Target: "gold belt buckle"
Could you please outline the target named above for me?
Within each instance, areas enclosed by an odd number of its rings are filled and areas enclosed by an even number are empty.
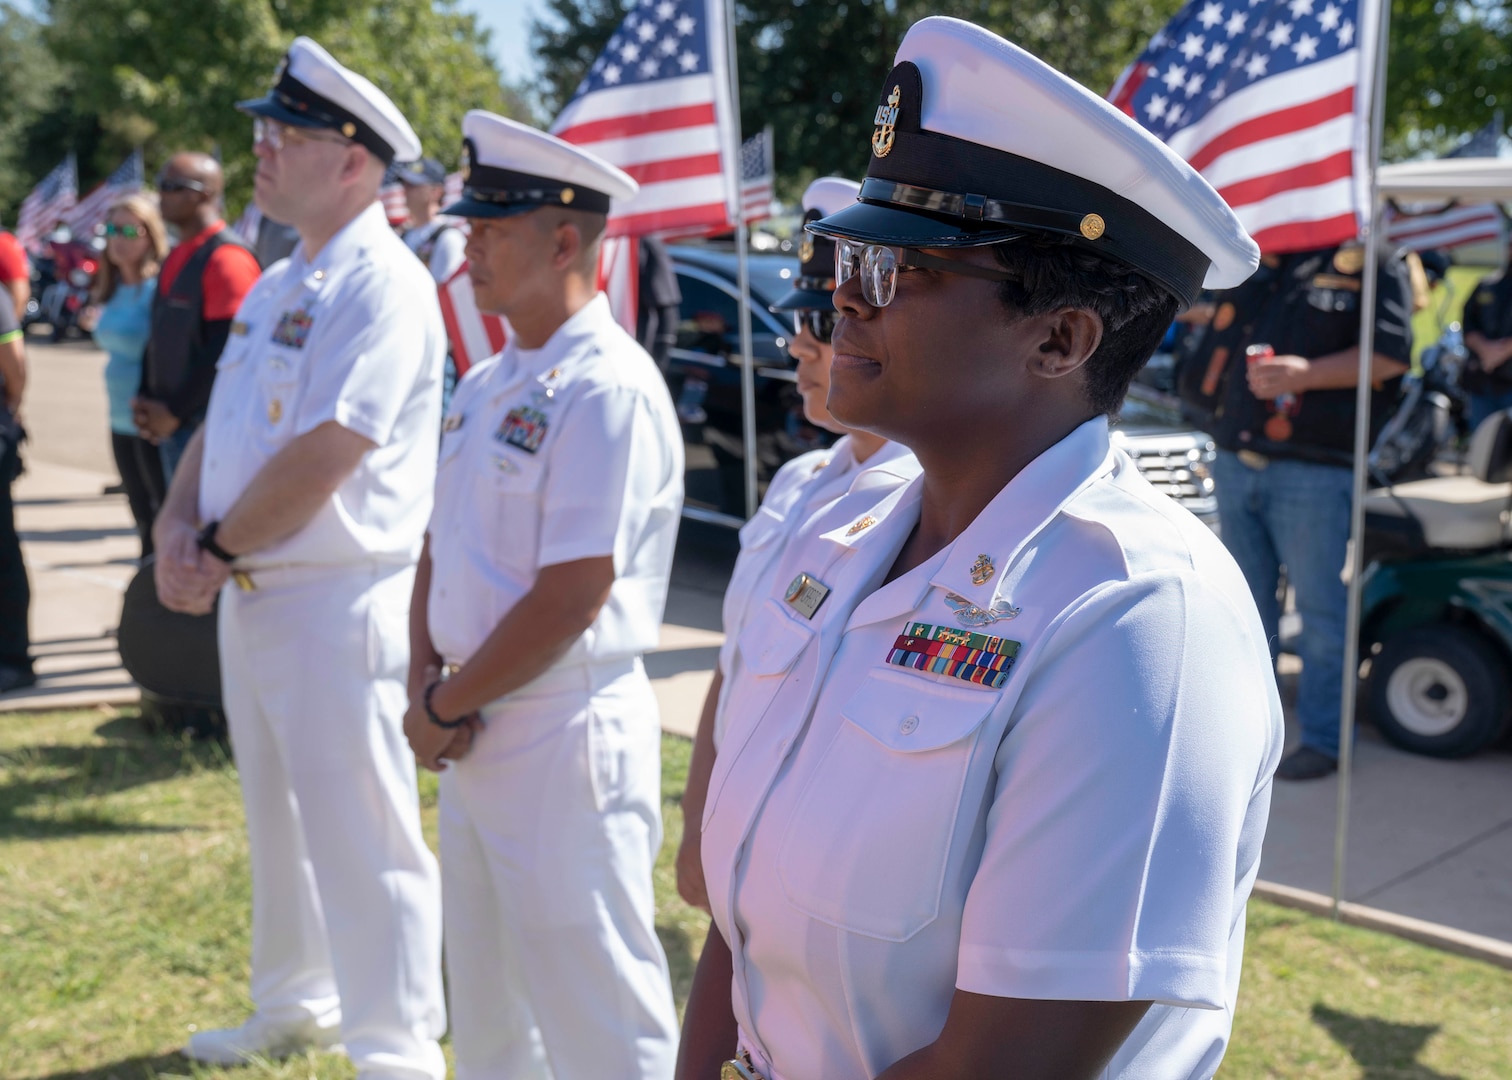
[[[242,592],[250,592],[255,591],[257,587],[249,571],[233,569],[230,575]]]
[[[749,1052],[743,1050],[736,1058],[726,1061],[722,1066],[720,1080],[768,1080],[762,1074],[755,1070],[750,1058]]]
[[[451,678],[461,670],[462,665],[457,663],[445,663],[442,668],[441,675],[443,680]]]
[[[1240,449],[1235,453],[1241,463],[1254,470],[1259,471],[1266,469],[1270,463],[1269,458],[1252,450]]]

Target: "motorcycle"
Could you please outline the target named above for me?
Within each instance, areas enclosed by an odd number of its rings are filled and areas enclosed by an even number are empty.
[[[53,281],[41,290],[38,316],[34,321],[48,323],[51,327],[51,341],[62,342],[72,330],[79,329],[79,316],[87,304],[93,279],[98,270],[103,244],[103,239],[76,240],[65,230],[58,230],[49,241]]]
[[[1434,476],[1432,465],[1445,449],[1460,442],[1466,434],[1467,398],[1458,384],[1469,357],[1459,322],[1449,324],[1439,341],[1425,349],[1420,359],[1420,371],[1403,376],[1401,394],[1397,407],[1377,437],[1368,458],[1372,483],[1382,487]]]

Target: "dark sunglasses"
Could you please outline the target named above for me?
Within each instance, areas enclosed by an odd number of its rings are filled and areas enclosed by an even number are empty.
[[[831,342],[838,313],[832,310],[811,309],[793,311],[793,320],[795,336],[806,327],[812,336],[822,343],[827,344]]]
[[[116,237],[127,239],[134,239],[146,236],[145,228],[135,225],[118,225],[114,223],[105,223],[101,228],[101,234],[107,238]]]
[[[160,176],[157,181],[157,186],[160,193],[172,193],[186,190],[204,193],[206,189],[204,184],[194,180],[164,177]]]

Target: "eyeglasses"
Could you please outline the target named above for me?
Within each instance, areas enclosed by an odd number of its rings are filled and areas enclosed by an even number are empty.
[[[308,130],[262,117],[253,117],[253,137],[254,147],[265,144],[274,151],[282,151],[287,145],[309,142],[322,142],[346,146],[352,145],[352,141],[335,134],[318,134]]]
[[[125,239],[136,239],[147,235],[145,228],[134,225],[119,225],[112,222],[107,222],[101,228],[101,234],[107,238],[119,237]]]
[[[836,287],[860,274],[863,298],[874,307],[886,307],[894,300],[898,272],[913,269],[929,269],[987,280],[1000,281],[1014,280],[1017,276],[1007,271],[980,266],[972,263],[926,255],[914,249],[875,244],[855,244],[840,238],[836,243]]]
[[[157,186],[160,194],[167,194],[187,190],[203,193],[207,190],[203,183],[193,180],[174,177],[168,177],[160,175],[157,180]]]
[[[793,322],[795,336],[807,328],[810,334],[820,342],[827,344],[831,342],[837,317],[835,310],[812,309],[793,311]]]

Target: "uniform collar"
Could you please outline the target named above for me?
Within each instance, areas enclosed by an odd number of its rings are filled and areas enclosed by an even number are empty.
[[[303,280],[307,288],[317,289],[329,279],[330,268],[347,263],[372,245],[380,229],[391,234],[381,203],[375,201],[335,233],[327,242],[313,262],[307,259],[302,239],[291,254],[288,274]]]
[[[554,332],[543,346],[537,349],[526,349],[510,346],[515,358],[516,372],[539,377],[549,373],[578,351],[579,346],[601,334],[608,327],[618,326],[613,319],[607,296],[601,292],[570,317]]]
[[[999,597],[996,591],[1004,572],[1038,532],[1048,525],[1078,493],[1113,467],[1108,419],[1100,415],[1079,426],[1021,470],[955,540],[930,583],[968,599],[984,609]],[[973,569],[984,555],[992,567],[992,574],[978,586],[973,579]]]

